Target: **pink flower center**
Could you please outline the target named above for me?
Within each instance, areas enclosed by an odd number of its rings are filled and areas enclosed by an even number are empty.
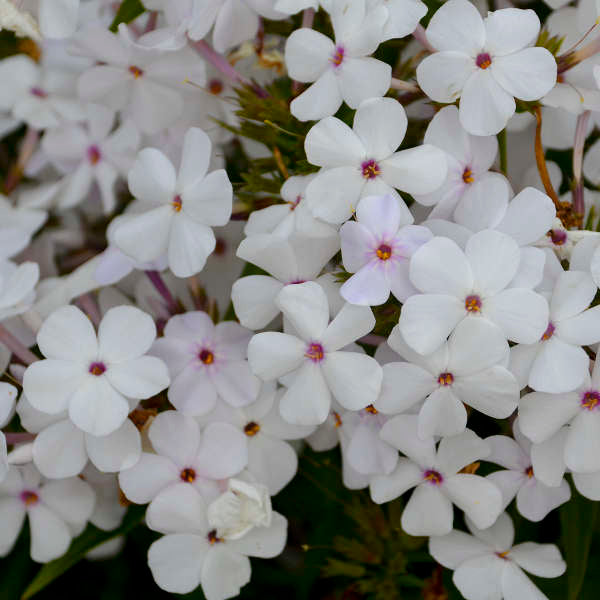
[[[46,91],[39,87],[33,87],[30,89],[30,93],[34,96],[41,98],[46,98],[48,94],[47,93]]]
[[[211,546],[217,543],[223,542],[223,539],[218,537],[217,535],[217,531],[215,530],[211,530],[207,535],[207,539],[209,543]]]
[[[248,437],[252,437],[256,435],[260,430],[260,425],[253,421],[248,423],[247,423],[244,428],[244,432]]]
[[[35,504],[39,501],[39,497],[34,491],[24,490],[20,496],[21,500],[26,506],[30,506]]]
[[[441,373],[438,378],[438,384],[445,387],[452,385],[454,381],[454,377],[452,373],[446,372],[445,373]]]
[[[184,468],[180,473],[180,479],[185,482],[190,483],[192,483],[196,478],[196,473],[194,469],[190,468]]]
[[[317,343],[310,343],[304,356],[310,359],[314,362],[319,362],[323,360],[324,356],[324,350],[321,344]]]
[[[502,552],[496,552],[495,555],[504,560],[509,560],[508,557],[509,551],[506,551]]]
[[[376,253],[377,257],[381,260],[385,261],[389,259],[392,255],[392,249],[389,245],[385,244],[382,244],[377,248]]]
[[[175,212],[180,212],[182,209],[182,199],[180,195],[176,195],[171,203]]]
[[[208,349],[203,349],[199,352],[198,357],[201,362],[207,365],[213,364],[215,359],[214,354]]]
[[[89,162],[93,165],[95,165],[100,161],[101,157],[101,153],[97,145],[91,145],[87,150],[87,157]]]
[[[526,474],[529,479],[533,478],[534,474],[533,468],[532,466],[528,466],[524,473]]]
[[[434,470],[428,470],[424,472],[423,477],[424,480],[427,481],[433,485],[440,485],[443,481],[443,476],[438,472]]]
[[[337,46],[333,54],[329,60],[335,67],[339,67],[342,63],[344,59],[345,54],[345,50],[343,46]]]
[[[546,341],[550,339],[553,335],[555,330],[555,327],[552,322],[549,322],[547,328],[542,336],[541,341]]]
[[[362,169],[362,175],[364,179],[370,180],[374,179],[382,173],[379,166],[375,160],[371,159],[362,163],[361,167]]]
[[[478,67],[482,69],[486,69],[492,64],[492,60],[489,54],[490,53],[480,53],[477,57],[476,59],[476,63]]]
[[[468,312],[472,312],[476,313],[481,311],[482,303],[481,298],[476,295],[470,295],[465,298],[465,310]]]
[[[600,403],[600,392],[593,390],[585,392],[582,398],[581,402],[581,406],[589,411],[596,409]]]
[[[89,369],[89,373],[90,373],[95,376],[99,376],[103,374],[106,370],[106,366],[101,362],[94,362],[90,364]]]
[[[469,167],[465,167],[462,177],[464,183],[468,184],[473,183],[474,179],[473,174],[470,168]]]
[[[553,244],[558,245],[564,245],[567,240],[567,232],[561,229],[557,230],[550,230],[547,235],[549,236]]]
[[[134,65],[130,65],[128,70],[134,77],[136,79],[142,76],[144,72],[144,71],[138,67]]]

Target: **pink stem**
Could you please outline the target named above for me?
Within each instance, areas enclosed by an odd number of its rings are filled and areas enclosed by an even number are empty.
[[[90,319],[96,328],[98,327],[102,317],[100,311],[99,307],[92,295],[87,293],[80,296],[76,301],[79,306]]]
[[[39,131],[30,127],[28,127],[22,142],[16,163],[9,173],[4,183],[4,193],[8,195],[16,188],[22,177],[28,163],[36,149],[39,138]]]
[[[416,93],[420,93],[420,88],[415,84],[402,80],[392,77],[390,87],[393,89],[409,92]]]
[[[24,433],[19,433],[5,432],[6,441],[7,445],[13,445],[28,442],[30,442],[34,440],[36,436],[35,434],[23,432]]]
[[[242,75],[221,55],[214,51],[212,47],[204,40],[199,40],[192,44],[201,55],[220,72],[233,82],[251,87],[259,97],[265,98],[269,96],[268,92],[253,82]]]
[[[583,153],[588,123],[591,112],[587,110],[578,116],[573,147],[573,164],[574,184],[572,192],[573,204],[574,212],[583,217],[585,212],[584,197],[584,189],[582,175]]]
[[[572,68],[584,60],[600,52],[600,37],[593,40],[584,46],[579,50],[567,52],[557,57],[558,74],[560,74]]]
[[[0,323],[0,341],[18,358],[26,365],[30,365],[40,359],[36,356],[5,328]]]
[[[412,34],[415,39],[426,49],[430,52],[434,53],[436,50],[429,42],[427,38],[426,32],[422,25],[418,24],[416,28]]]
[[[157,22],[158,16],[158,12],[156,11],[152,11],[149,16],[147,22],[146,26],[143,33],[147,33],[156,29]]]
[[[309,8],[303,11],[301,27],[304,28],[312,28],[314,20],[315,15],[315,11],[313,8]]]
[[[164,282],[159,272],[154,270],[147,270],[145,272],[157,291],[162,297],[170,314],[175,314],[179,313],[179,307],[177,302]]]
[[[356,341],[363,343],[374,346],[378,346],[387,340],[385,337],[374,334],[368,334]]]

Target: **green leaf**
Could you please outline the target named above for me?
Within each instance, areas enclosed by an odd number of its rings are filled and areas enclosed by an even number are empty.
[[[598,510],[598,503],[588,500],[573,489],[573,495],[570,501],[560,508],[560,514],[564,555],[567,565],[566,575],[568,592],[566,600],[577,600],[580,595],[586,572],[591,542]]]
[[[145,12],[145,8],[140,0],[124,0],[121,4],[110,27],[111,32],[116,32],[120,23],[129,23]]]
[[[120,527],[112,531],[103,531],[90,524],[83,533],[73,541],[67,553],[61,557],[44,565],[22,595],[22,600],[27,600],[43,589],[49,584],[76,564],[91,550],[101,544],[121,535],[125,535],[142,521],[146,506],[135,506],[130,507]]]

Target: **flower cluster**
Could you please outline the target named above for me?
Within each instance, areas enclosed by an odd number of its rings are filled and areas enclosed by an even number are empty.
[[[593,131],[600,122],[600,20],[588,1],[553,9],[542,26],[538,12],[519,3],[484,14],[478,2],[448,0],[436,11],[420,0],[150,0],[116,3],[109,0],[0,0],[0,28],[15,32],[14,51],[0,58],[0,136],[16,148],[0,153],[5,168],[0,208],[0,552],[11,553],[28,516],[31,558],[42,564],[63,556],[89,523],[107,532],[118,529],[130,504],[146,505],[145,526],[159,534],[146,555],[155,583],[164,591],[183,594],[200,587],[208,600],[234,598],[251,579],[250,557],[273,558],[285,551],[288,522],[271,500],[294,479],[305,444],[317,452],[340,446],[342,484],[381,504],[404,498],[397,528],[410,536],[426,536],[431,559],[453,571],[453,584],[467,600],[533,600],[547,597],[526,574],[557,579],[568,568],[556,543],[515,542],[514,515],[537,523],[576,495],[600,502],[600,305],[600,143]],[[546,149],[570,151],[567,167],[546,160]]]

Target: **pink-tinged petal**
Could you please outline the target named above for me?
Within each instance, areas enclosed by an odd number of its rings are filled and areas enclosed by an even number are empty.
[[[279,313],[279,309],[275,303],[275,298],[284,285],[275,278],[261,275],[255,275],[240,278],[233,284],[231,297],[236,315],[242,325],[251,329],[260,329],[267,326]]]
[[[462,91],[459,110],[459,115],[461,123],[468,132],[474,135],[485,136],[498,134],[505,127],[510,117],[514,114],[516,106],[514,98],[498,84],[489,70],[477,69],[467,80]]]
[[[499,57],[495,56],[490,69],[491,74],[497,83],[510,95],[525,101],[532,101],[541,98],[553,88],[556,82],[557,74],[556,58],[546,49],[541,47],[531,47],[511,54]]]
[[[376,238],[366,225],[355,221],[347,221],[340,229],[342,257],[344,268],[351,273],[355,273],[368,263],[372,251],[377,245]],[[368,199],[366,197],[363,201]]]
[[[501,366],[495,366],[480,372],[456,379],[453,388],[456,395],[463,402],[482,413],[495,418],[508,418],[516,409],[519,396],[519,386],[515,378],[508,370]]]
[[[300,121],[318,120],[332,115],[337,112],[341,105],[343,100],[336,75],[332,69],[328,69],[311,85],[291,102],[290,107],[290,113]]]
[[[139,154],[129,174],[128,181],[131,193],[138,199],[156,205],[171,201],[175,191],[176,177],[175,170],[170,160],[161,152],[153,148],[145,148]]]
[[[244,361],[228,361],[224,364],[219,366],[217,372],[213,378],[214,384],[217,390],[219,397],[229,404],[234,407],[241,407],[249,405],[256,400],[261,386],[261,382],[251,371],[248,362]]]
[[[209,413],[215,406],[217,399],[217,394],[215,385],[210,377],[204,369],[199,369],[195,364],[191,364],[174,378],[169,388],[168,395],[169,400],[178,410],[187,415],[194,416],[200,416]]]
[[[340,292],[341,296],[348,302],[355,305],[370,306],[377,306],[385,303],[389,297],[390,291],[390,287],[383,267],[378,260],[374,260],[362,267],[342,285]]]
[[[251,340],[248,347],[248,359],[251,369],[257,376],[266,381],[278,378],[298,368],[304,361],[304,356],[306,349],[306,343],[294,336],[277,332],[264,332],[255,335]]]
[[[447,50],[459,50],[469,54],[475,54],[483,47],[485,40],[485,33],[484,22],[475,6],[465,0],[450,0],[437,10],[430,21],[426,31],[428,40],[436,50],[442,51]]]
[[[462,52],[450,51],[443,51],[429,55],[419,63],[416,71],[418,84],[433,101],[447,103],[454,102],[460,97],[469,78],[477,68],[472,57]]]

